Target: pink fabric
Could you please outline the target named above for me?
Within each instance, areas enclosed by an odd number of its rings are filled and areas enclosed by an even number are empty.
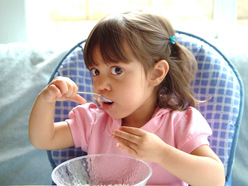
[[[161,138],[166,143],[187,153],[191,153],[195,149],[200,146],[205,144],[209,144],[207,137],[212,134],[211,129],[206,121],[199,111],[192,107],[190,107],[185,111],[174,111],[170,109],[158,109],[151,120],[140,129],[142,129],[155,134]],[[87,103],[87,104],[78,106],[72,110],[69,114],[70,119],[66,120],[70,127],[74,141],[76,147],[80,147],[89,154],[101,154],[105,153],[112,154],[126,154],[115,147],[116,141],[111,136],[112,131],[119,128],[121,125],[121,119],[113,119],[101,108],[92,103]],[[158,165],[153,163],[148,163],[152,166],[153,173],[147,184],[154,185],[160,184],[161,185],[188,185],[176,177],[167,172],[167,171]]]

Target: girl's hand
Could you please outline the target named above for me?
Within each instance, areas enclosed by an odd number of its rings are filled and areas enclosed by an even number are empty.
[[[76,84],[70,79],[66,77],[56,77],[45,89],[44,87],[43,91],[39,94],[42,95],[44,100],[49,103],[53,103],[57,101],[61,101],[70,100],[76,102],[80,104],[84,104],[86,101],[84,98],[77,94],[78,90],[78,88]]]
[[[207,145],[203,145],[197,148],[190,154],[186,153],[168,145],[164,142],[156,135],[143,130],[138,128],[130,127],[120,127],[120,130],[114,130],[112,133],[113,137],[119,142],[115,145],[120,149],[139,159],[146,161],[153,162],[158,164],[166,170],[177,177],[190,185],[224,185],[225,179],[224,168],[222,163],[212,150]]]
[[[164,149],[163,148],[166,144],[156,135],[152,133],[150,133],[141,129],[132,127],[127,127],[123,126],[118,130],[114,130],[112,134],[112,135],[118,142],[115,146],[120,149],[125,152],[126,152],[135,157],[142,160],[156,163],[160,162],[161,157],[163,157],[160,153],[160,149]]]

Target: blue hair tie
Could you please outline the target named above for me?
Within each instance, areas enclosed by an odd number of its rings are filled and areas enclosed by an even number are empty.
[[[170,43],[175,44],[176,38],[176,36],[170,36],[169,44]]]

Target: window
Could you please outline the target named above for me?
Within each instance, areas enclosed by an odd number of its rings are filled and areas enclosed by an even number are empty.
[[[117,12],[122,12],[128,10],[146,9],[153,10],[166,16],[176,19],[212,19],[212,10],[213,5],[212,0],[189,0],[185,1],[181,0],[122,0],[115,0],[61,0],[55,0],[52,6],[50,4],[51,10],[51,18],[55,21],[64,21],[89,20],[98,20],[105,16],[105,15]]]
[[[28,29],[28,39],[30,42],[34,42],[54,44],[56,46],[74,45],[83,39],[87,38],[88,34],[97,21],[106,15],[117,12],[122,12],[128,10],[147,9],[163,15],[169,18],[175,29],[190,32],[203,37],[218,37],[227,26],[234,25],[232,26],[240,25],[248,27],[248,16],[246,12],[248,12],[248,0],[164,0],[97,0],[39,0],[41,1],[26,0],[27,19]]]
[[[237,0],[237,24],[240,26],[248,27],[248,0]]]

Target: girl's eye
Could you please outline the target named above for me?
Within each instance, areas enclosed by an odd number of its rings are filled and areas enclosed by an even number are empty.
[[[93,68],[92,67],[91,72],[93,76],[98,76],[100,73],[98,69]]]
[[[124,71],[119,67],[114,67],[111,69],[111,73],[115,75],[118,75],[122,73]]]

